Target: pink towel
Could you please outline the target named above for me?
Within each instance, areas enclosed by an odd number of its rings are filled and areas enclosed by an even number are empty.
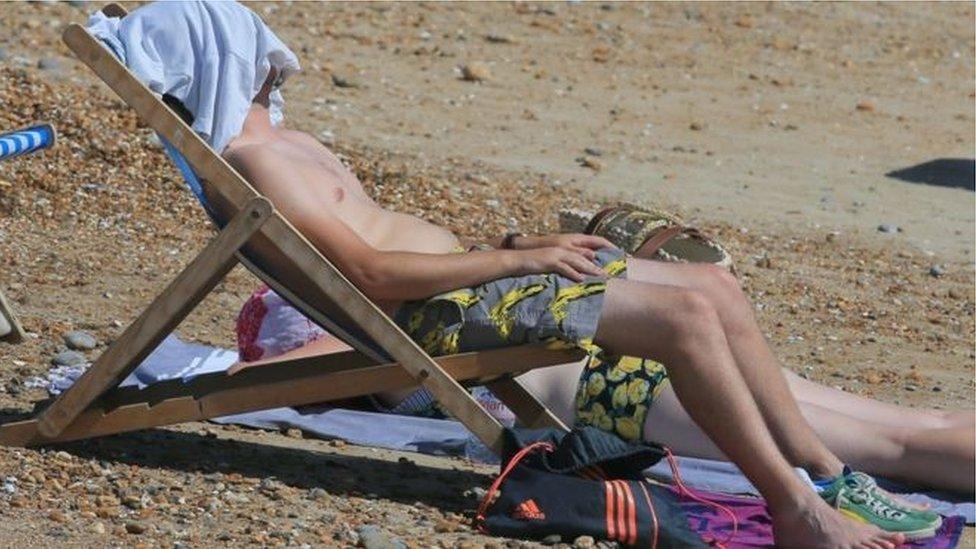
[[[696,490],[689,490],[696,495],[728,508],[735,514],[739,530],[726,547],[736,548],[773,547],[773,540],[771,519],[764,501],[760,498],[739,496]],[[681,496],[676,488],[672,488],[689,520],[690,527],[704,538],[722,541],[728,538],[732,531],[733,525],[730,516],[715,507],[696,502]],[[904,547],[918,547],[930,549],[949,549],[957,545],[965,524],[962,517],[946,517],[935,537],[906,544]]]

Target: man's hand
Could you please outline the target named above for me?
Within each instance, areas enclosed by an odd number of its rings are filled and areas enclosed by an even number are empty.
[[[516,275],[543,274],[555,273],[578,282],[582,282],[586,276],[605,276],[604,271],[594,263],[591,257],[575,249],[569,249],[561,247],[545,247],[541,248],[519,250],[512,252],[517,258]],[[584,249],[592,254],[593,249]]]
[[[553,234],[541,236],[519,236],[513,239],[512,244],[514,250],[526,250],[553,247],[575,252],[584,256],[591,260],[595,258],[595,251],[604,248],[617,248],[614,244],[602,237],[582,234]]]

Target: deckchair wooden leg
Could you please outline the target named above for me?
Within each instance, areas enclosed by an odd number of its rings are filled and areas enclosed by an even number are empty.
[[[552,413],[548,408],[517,379],[508,377],[496,380],[486,384],[487,388],[513,412],[523,426],[531,428],[539,428],[550,427],[566,431],[570,430],[563,421]]]
[[[59,396],[38,418],[38,430],[45,437],[54,438],[67,427],[93,402],[104,392],[116,385],[142,362],[155,348],[218,283],[237,263],[235,254],[273,214],[273,207],[267,199],[255,198],[249,202],[177,277],[71,387]]]
[[[2,292],[0,292],[0,316],[3,316],[9,324],[9,332],[0,337],[0,341],[5,341],[11,343],[19,343],[23,341],[25,337],[24,331],[16,317],[13,313],[13,311]]]

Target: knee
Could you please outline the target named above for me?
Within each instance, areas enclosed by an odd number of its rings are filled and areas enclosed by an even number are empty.
[[[738,279],[729,271],[721,266],[710,264],[702,264],[700,267],[706,286],[723,295],[737,297],[742,295],[742,289]]]
[[[719,315],[711,299],[705,293],[694,290],[680,289],[675,299],[674,312],[671,316],[670,331],[676,343],[681,342],[696,341],[722,331]]]

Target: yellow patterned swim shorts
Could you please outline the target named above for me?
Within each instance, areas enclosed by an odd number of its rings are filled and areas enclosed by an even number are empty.
[[[589,277],[580,282],[554,274],[508,277],[440,294],[429,299],[406,302],[397,312],[393,320],[426,351],[435,356],[539,342],[570,344],[587,350],[590,354],[580,380],[576,401],[578,424],[591,425],[617,434],[628,441],[638,439],[650,403],[664,385],[666,374],[662,365],[651,360],[608,356],[592,342],[603,305],[607,278],[626,278],[627,257],[620,249],[607,248],[597,251],[595,262],[606,272],[604,277]]]

